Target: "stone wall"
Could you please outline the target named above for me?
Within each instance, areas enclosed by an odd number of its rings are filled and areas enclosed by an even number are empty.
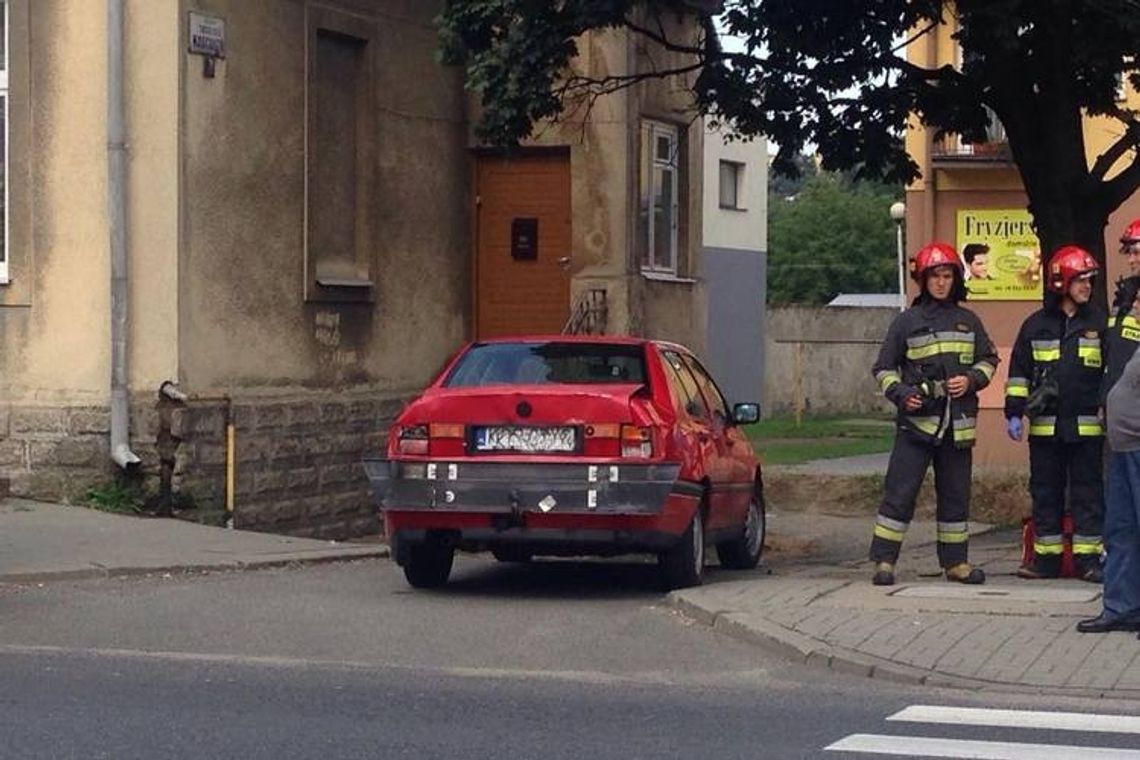
[[[112,466],[109,461],[109,411],[105,408],[90,406],[55,406],[12,405],[0,407],[0,488],[14,495],[66,502],[81,500],[86,489],[112,476]]]
[[[227,414],[235,426],[235,486],[233,523],[235,528],[335,539],[378,534],[380,519],[370,497],[360,461],[365,452],[378,450],[384,443],[388,426],[403,404],[403,399],[378,399],[375,394],[323,394],[259,400],[192,399],[171,414],[171,432],[177,440],[173,484],[178,505],[193,505],[194,513],[207,522],[225,521],[226,449]],[[0,493],[67,503],[82,502],[89,488],[108,485],[117,474],[109,459],[109,410],[101,406],[0,406]],[[158,491],[160,461],[156,447],[160,418],[155,401],[135,400],[132,404],[132,449],[143,459],[139,475],[146,493]]]
[[[883,398],[870,371],[891,320],[898,314],[898,309],[882,308],[827,307],[792,307],[768,308],[766,319],[763,408],[766,415],[829,413],[874,413],[890,411],[891,407]]]

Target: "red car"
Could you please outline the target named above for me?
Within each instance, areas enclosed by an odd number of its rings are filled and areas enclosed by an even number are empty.
[[[466,345],[420,396],[403,409],[389,431],[386,457],[364,460],[370,485],[381,506],[393,556],[412,586],[424,588],[446,584],[456,550],[489,551],[502,561],[526,561],[535,555],[577,556],[655,553],[666,588],[694,586],[702,581],[706,546],[715,546],[722,568],[755,568],[761,556],[766,527],[761,468],[742,426],[758,421],[759,405],[744,403],[730,407],[704,366],[682,345],[644,339],[588,336],[549,336],[487,340]]]

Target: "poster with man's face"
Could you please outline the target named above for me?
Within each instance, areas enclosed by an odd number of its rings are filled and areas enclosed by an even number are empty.
[[[971,300],[1040,300],[1042,296],[1041,262],[1040,243],[1032,227],[1032,220],[1029,212],[1023,209],[960,209],[957,213],[957,229],[956,246],[965,264],[966,286]]]

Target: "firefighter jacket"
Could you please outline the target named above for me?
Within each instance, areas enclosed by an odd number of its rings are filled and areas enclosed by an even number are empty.
[[[898,409],[897,423],[900,428],[936,446],[950,430],[956,447],[965,448],[973,446],[976,434],[977,393],[991,381],[999,361],[996,351],[979,318],[971,311],[953,302],[928,299],[913,306],[894,318],[872,370],[884,394]],[[957,375],[966,375],[970,381],[969,390],[959,398],[951,399],[946,392],[946,380]],[[905,409],[905,399],[917,393],[923,401],[922,407],[914,411]]]
[[[1105,371],[1102,386],[1101,403],[1103,407],[1108,392],[1122,374],[1124,368],[1140,344],[1140,321],[1129,313],[1140,281],[1140,276],[1134,276],[1121,281],[1118,286],[1113,313],[1109,316],[1104,340],[1105,358]]]
[[[1053,438],[1073,442],[1103,435],[1103,428],[1098,415],[1103,367],[1102,338],[1106,321],[1102,310],[1087,304],[1070,317],[1058,308],[1045,308],[1032,313],[1022,325],[1012,351],[1005,400],[1006,418],[1025,416],[1029,417],[1029,437],[1034,438]]]

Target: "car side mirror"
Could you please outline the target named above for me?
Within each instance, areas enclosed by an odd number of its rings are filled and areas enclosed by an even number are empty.
[[[734,405],[732,415],[732,423],[742,425],[754,424],[760,420],[760,409],[759,404],[753,403],[739,403]]]

